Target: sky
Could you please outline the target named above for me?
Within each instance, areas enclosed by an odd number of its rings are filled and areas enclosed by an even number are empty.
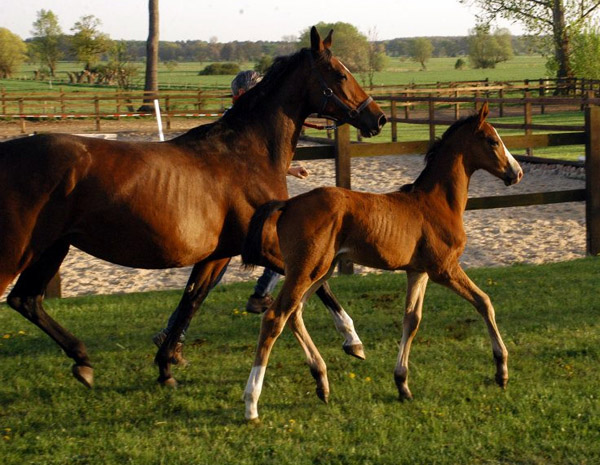
[[[215,37],[219,42],[242,41],[277,41],[290,36],[297,36],[312,25],[321,22],[346,22],[354,25],[365,35],[374,30],[376,39],[383,40],[401,37],[436,36],[466,36],[475,24],[476,8],[463,5],[457,0],[377,0],[372,3],[368,0],[302,0],[298,1],[282,0],[160,0],[160,40],[171,41],[184,40],[209,40]],[[0,25],[24,39],[31,37],[32,25],[41,9],[52,10],[58,17],[63,33],[69,33],[75,22],[85,15],[93,15],[101,20],[100,30],[114,39],[146,40],[148,32],[148,0],[0,0]],[[519,34],[523,32],[518,25],[502,22],[498,25],[507,28],[514,34]]]

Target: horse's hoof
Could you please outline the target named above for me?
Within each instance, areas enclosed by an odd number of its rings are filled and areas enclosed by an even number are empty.
[[[364,351],[363,345],[361,344],[354,344],[352,345],[344,345],[343,348],[346,354],[353,356],[361,360],[365,360],[366,358]]]
[[[93,368],[88,366],[82,365],[76,365],[76,364],[72,366],[72,372],[75,378],[85,386],[88,388],[91,388],[93,384]]]
[[[177,386],[177,382],[174,377],[170,377],[163,380],[159,379],[158,382],[164,387],[172,388],[176,388]]]
[[[328,403],[329,393],[329,392],[324,390],[321,388],[316,388],[316,393],[319,399],[325,403],[326,404]]]
[[[258,416],[253,418],[248,418],[246,419],[246,423],[250,425],[259,425],[261,422],[260,418]]]

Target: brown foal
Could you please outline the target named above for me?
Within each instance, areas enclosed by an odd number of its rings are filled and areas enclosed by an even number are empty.
[[[327,402],[329,388],[325,363],[311,339],[302,320],[303,305],[309,296],[328,279],[340,257],[370,267],[389,270],[406,270],[408,282],[402,339],[395,371],[395,379],[401,400],[413,398],[408,386],[408,360],[411,344],[420,323],[424,296],[428,278],[449,288],[472,304],[485,320],[491,340],[496,367],[495,381],[504,388],[508,380],[507,352],[496,325],[493,307],[488,296],[470,280],[460,266],[458,260],[467,242],[462,219],[467,204],[469,180],[475,170],[484,169],[510,185],[520,181],[524,172],[504,145],[497,132],[486,120],[488,109],[487,102],[477,114],[454,123],[432,147],[426,157],[426,167],[414,183],[388,194],[361,193],[339,188],[320,188],[285,201],[272,201],[257,210],[252,220],[242,255],[246,263],[260,262],[260,256],[272,253],[265,244],[274,243],[272,236],[277,235],[285,266],[285,282],[273,305],[263,316],[255,360],[244,394],[247,419],[258,418],[257,405],[269,356],[274,343],[287,322],[305,352],[311,372],[316,381],[318,397]]]

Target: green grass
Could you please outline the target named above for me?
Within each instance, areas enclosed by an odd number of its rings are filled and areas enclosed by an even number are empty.
[[[598,400],[600,349],[600,258],[591,258],[557,264],[470,270],[469,274],[493,298],[499,326],[509,351],[509,388],[502,392],[493,382],[494,367],[489,340],[482,321],[469,305],[441,287],[431,284],[425,299],[424,320],[412,348],[410,381],[415,401],[399,404],[393,379],[406,281],[402,275],[333,278],[331,285],[353,318],[367,350],[367,360],[362,362],[344,355],[332,322],[320,304],[312,299],[305,312],[306,324],[328,365],[332,392],[329,406],[321,404],[297,343],[287,330],[274,347],[259,408],[263,419],[259,425],[246,424],[240,399],[252,362],[260,318],[239,311],[251,290],[252,283],[219,286],[209,297],[190,330],[186,355],[193,365],[175,373],[181,385],[176,391],[157,387],[150,335],[161,327],[178,301],[179,292],[79,298],[48,301],[49,312],[87,343],[96,369],[96,387],[87,391],[70,376],[70,362],[46,336],[9,308],[0,308],[0,364],[0,455],[4,464],[373,464],[595,464],[600,462],[600,404]]]

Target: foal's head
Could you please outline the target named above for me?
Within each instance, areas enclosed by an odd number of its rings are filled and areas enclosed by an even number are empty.
[[[519,164],[512,155],[504,144],[495,128],[485,120],[489,112],[487,101],[482,107],[477,115],[473,117],[470,125],[465,125],[464,130],[472,131],[471,136],[464,138],[464,142],[469,146],[463,150],[464,157],[464,161],[469,171],[472,172],[478,169],[483,169],[503,180],[507,186],[518,183],[522,178],[523,172]]]
[[[311,30],[311,50],[306,50],[311,65],[309,103],[311,111],[342,123],[348,123],[358,128],[363,136],[370,137],[378,134],[386,121],[386,117],[377,104],[364,91],[347,68],[336,58],[330,52],[333,29],[323,41],[314,25]]]

